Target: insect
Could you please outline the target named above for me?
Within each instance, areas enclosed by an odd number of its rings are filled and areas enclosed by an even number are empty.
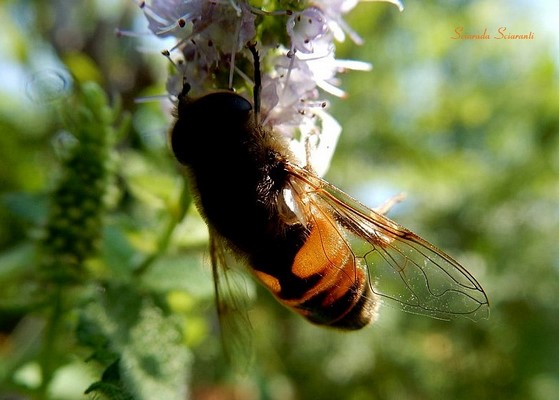
[[[286,141],[271,129],[261,125],[258,118],[259,108],[260,75],[258,53],[250,46],[255,62],[255,82],[253,102],[231,91],[217,91],[195,99],[188,96],[190,88],[186,82],[178,98],[175,121],[170,137],[172,150],[177,160],[186,167],[199,210],[209,228],[214,277],[218,282],[220,269],[225,267],[225,255],[229,250],[248,266],[253,275],[285,306],[314,324],[346,330],[360,329],[374,321],[381,299],[388,299],[397,303],[405,310],[444,319],[459,315],[476,319],[488,316],[488,300],[482,287],[470,273],[447,254],[385,216],[391,204],[376,211],[368,208],[316,175],[308,168],[300,167],[290,152]],[[228,295],[219,293],[220,283],[216,284],[219,311]]]

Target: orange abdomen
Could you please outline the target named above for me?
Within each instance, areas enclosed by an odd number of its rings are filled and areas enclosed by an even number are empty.
[[[281,303],[297,312],[313,323],[345,329],[359,329],[371,322],[375,315],[378,302],[369,288],[366,274],[360,266],[338,224],[334,219],[323,213],[314,213],[310,232],[302,246],[296,254],[291,268],[289,280],[256,270],[255,274],[278,299]],[[296,298],[286,295],[289,291],[284,286],[288,284],[292,285],[294,281],[305,290]]]

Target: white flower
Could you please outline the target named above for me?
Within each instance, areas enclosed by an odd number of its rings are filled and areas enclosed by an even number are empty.
[[[292,49],[304,53],[318,53],[319,51],[332,46],[332,36],[327,24],[326,19],[321,10],[312,6],[300,12],[295,12],[288,18],[287,27],[287,32],[292,41]]]
[[[180,39],[178,46],[189,40],[210,43],[226,53],[238,52],[255,34],[255,16],[246,2],[235,3],[231,1],[187,0],[153,0],[149,3],[143,2],[139,4],[148,21],[149,29],[158,36],[173,36]]]
[[[262,123],[273,128],[275,132],[291,139],[289,148],[303,166],[308,164],[319,176],[325,174],[333,154],[337,140],[341,132],[341,126],[324,109],[328,102],[319,99],[319,92],[317,88],[317,75],[319,63],[313,64],[295,57],[289,58],[285,57],[285,49],[276,58],[274,72],[264,77],[262,93],[263,119]]]
[[[142,1],[138,4],[144,13],[148,22],[148,28],[155,34],[162,37],[174,36],[179,38],[186,35],[190,34],[191,30],[188,30],[187,23],[189,21],[195,20],[200,17],[203,2],[189,2],[182,0],[153,0],[149,2]]]
[[[339,123],[330,115],[320,108],[313,110],[313,118],[305,118],[300,128],[300,138],[291,140],[290,145],[290,149],[302,165],[308,164],[317,175],[324,176],[328,169],[339,137],[342,129]]]
[[[352,10],[360,0],[313,0],[312,3],[322,10],[327,19],[328,25],[332,31],[337,41],[344,41],[346,32],[350,36],[351,40],[357,44],[362,44],[363,42],[362,38],[343,20],[342,16]],[[395,4],[402,12],[403,6],[400,0],[363,0],[366,1],[381,1]]]
[[[301,2],[303,9],[282,13],[288,15],[285,27],[290,43],[280,43],[281,33],[263,29],[258,38],[261,54],[268,58],[268,62],[263,62],[261,100],[261,123],[291,140],[291,148],[302,164],[309,164],[320,175],[325,174],[342,127],[324,109],[328,103],[321,99],[319,89],[342,98],[346,93],[339,87],[338,73],[348,69],[368,70],[372,67],[367,63],[336,59],[334,40],[344,40],[346,33],[355,43],[362,43],[361,38],[343,21],[343,15],[355,7],[359,0],[313,0]],[[235,72],[243,78],[247,86],[251,86],[250,78],[242,71],[237,69],[235,61],[248,42],[254,40],[256,33],[256,13],[261,18],[285,18],[280,11],[269,13],[255,9],[245,0],[152,0],[139,3],[148,21],[148,27],[156,35],[162,37],[176,37],[177,43],[171,50],[176,68],[167,81],[167,91],[176,96],[181,92],[184,79],[188,81],[194,94],[202,95],[216,88],[225,88],[223,77],[228,75],[227,87],[233,88]],[[371,0],[392,2],[402,9],[400,0]],[[170,53],[165,54],[171,59]]]

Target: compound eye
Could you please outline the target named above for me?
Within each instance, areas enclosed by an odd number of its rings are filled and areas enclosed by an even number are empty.
[[[231,110],[237,112],[245,114],[246,113],[250,112],[252,109],[252,105],[248,100],[241,96],[236,94],[232,94],[232,96],[229,100]]]
[[[219,113],[212,115],[212,118],[223,118],[223,120],[232,119],[238,121],[244,121],[253,108],[251,102],[239,95],[231,92],[217,92],[205,96],[199,99],[201,109],[215,110]]]

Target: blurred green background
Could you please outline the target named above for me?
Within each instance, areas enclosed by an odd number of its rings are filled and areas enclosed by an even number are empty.
[[[461,261],[483,284],[491,303],[491,318],[477,323],[466,320],[445,322],[408,314],[386,305],[376,325],[356,333],[342,334],[313,326],[279,306],[268,293],[247,282],[252,301],[249,312],[255,360],[243,376],[236,375],[222,356],[214,306],[205,227],[190,204],[190,198],[165,142],[170,110],[160,101],[137,103],[134,99],[163,93],[168,63],[157,51],[170,46],[127,37],[116,37],[115,28],[144,30],[143,15],[130,1],[9,1],[0,8],[0,399],[80,399],[89,387],[92,398],[199,399],[559,399],[559,73],[558,6],[551,0],[534,4],[526,1],[407,0],[403,14],[383,3],[362,2],[346,19],[366,40],[361,47],[348,42],[338,45],[337,57],[373,62],[373,72],[350,72],[341,77],[348,99],[331,99],[331,112],[345,128],[327,179],[372,207],[403,191],[407,201],[396,206],[389,215]],[[460,25],[469,33],[495,33],[502,26],[512,33],[534,32],[534,40],[451,40]],[[95,81],[103,90],[84,83]]]

